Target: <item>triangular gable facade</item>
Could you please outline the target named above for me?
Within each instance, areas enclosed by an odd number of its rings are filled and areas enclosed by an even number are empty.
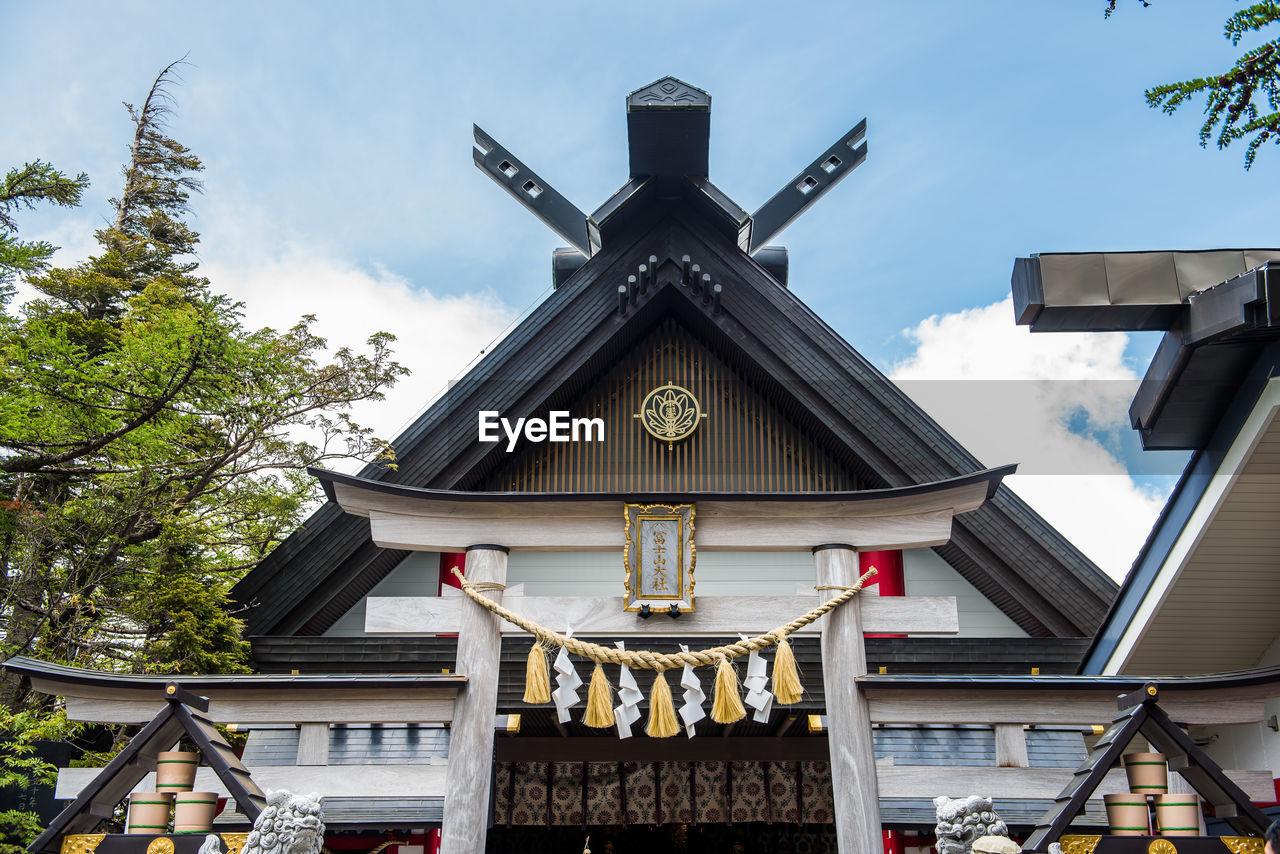
[[[604,492],[830,491],[862,489],[853,461],[830,453],[801,422],[801,413],[788,413],[755,385],[724,356],[676,318],[668,314],[565,408],[571,415],[598,418],[602,422],[601,441],[528,444],[515,449],[481,487],[487,491]],[[707,413],[706,425],[682,442],[667,445],[636,429],[635,415],[652,389],[668,383],[690,390]]]
[[[448,489],[527,489],[539,482],[532,470],[554,464],[557,452],[544,444],[522,454],[508,454],[502,444],[477,442],[477,412],[491,409],[511,418],[544,415],[550,410],[604,404],[607,386],[646,388],[675,378],[662,376],[661,336],[687,352],[669,357],[699,366],[695,382],[729,381],[741,401],[749,397],[764,408],[750,415],[717,412],[721,435],[705,430],[702,438],[713,459],[694,463],[704,470],[733,455],[724,443],[745,418],[778,416],[778,427],[764,426],[762,443],[791,456],[791,473],[817,469],[834,484],[879,488],[933,482],[981,470],[978,461],[739,246],[738,236],[681,199],[643,198],[643,187],[630,202],[637,207],[604,246],[395,441],[397,469],[366,468],[362,476],[407,485]],[[1114,594],[1115,584],[1014,494],[1003,488],[985,507],[955,520],[952,541],[936,550],[943,559],[1028,634],[1043,637],[1089,637]],[[248,618],[250,635],[320,635],[407,556],[372,545],[367,523],[327,504],[235,588],[234,597],[253,606]],[[721,289],[716,297],[683,284],[686,255]],[[630,299],[619,297],[641,265],[651,266],[652,286]],[[610,399],[616,429],[627,427],[632,399]],[[783,481],[783,489],[814,489],[818,479]]]
[[[252,824],[267,805],[266,797],[251,778],[250,773],[207,715],[209,700],[184,691],[178,683],[170,682],[164,690],[165,705],[78,795],[27,848],[33,854],[57,851],[64,835],[92,833],[155,767],[159,752],[170,750],[183,734],[195,745],[205,763],[212,768],[236,802],[237,808]]]

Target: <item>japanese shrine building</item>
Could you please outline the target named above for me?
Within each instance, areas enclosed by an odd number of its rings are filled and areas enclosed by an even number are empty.
[[[1074,677],[1115,599],[1117,585],[1000,482],[1013,468],[987,469],[806,306],[792,289],[779,232],[868,156],[861,121],[751,215],[709,181],[710,95],[669,77],[627,97],[630,174],[617,192],[589,216],[478,127],[474,163],[570,244],[553,255],[554,292],[393,442],[398,464],[347,475],[316,471],[330,500],[237,586],[258,675],[182,678],[184,688],[211,698],[210,717],[249,731],[243,761],[263,786],[322,792],[331,848],[373,849],[379,839],[403,840],[402,854],[440,842],[445,854],[574,850],[590,832],[593,850],[873,851],[929,845],[936,796],[990,795],[1011,827],[1031,829],[1087,754],[1087,737],[1115,715],[1115,695],[1141,686],[1138,676]],[[562,722],[556,705],[523,702],[530,634],[495,617],[455,589],[454,566],[483,587],[483,596],[555,632],[662,654],[717,647],[782,626],[877,569],[866,591],[790,638],[805,690],[798,703],[754,708],[733,724],[704,719],[670,738],[586,726],[580,701]],[[9,662],[84,720],[142,724],[156,712],[155,678],[111,677],[31,662]],[[1190,678],[1168,689],[1167,706],[1182,724],[1254,724],[1265,686],[1214,703],[1216,685]],[[1231,772],[1252,797],[1266,799],[1270,773]],[[59,780],[59,797],[72,797],[94,772],[68,768]],[[684,578],[676,594],[662,596],[655,568]],[[649,698],[655,673],[633,667],[640,693]],[[698,671],[710,712],[714,667]],[[593,663],[572,658],[585,693]],[[1096,800],[1090,822],[1106,824]]]

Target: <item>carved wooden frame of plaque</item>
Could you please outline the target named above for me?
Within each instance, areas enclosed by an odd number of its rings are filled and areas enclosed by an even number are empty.
[[[696,554],[694,539],[694,505],[624,504],[625,521],[623,559],[626,570],[624,608],[625,612],[640,612],[646,604],[653,613],[666,612],[674,605],[681,614],[695,611],[694,593]],[[654,569],[662,566],[675,575],[669,578]],[[660,556],[666,557],[658,566],[645,559]]]

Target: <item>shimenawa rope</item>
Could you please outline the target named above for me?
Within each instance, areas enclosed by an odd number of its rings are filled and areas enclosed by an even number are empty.
[[[570,652],[598,663],[608,663],[660,672],[685,665],[706,666],[761,650],[785,640],[788,636],[852,599],[877,571],[873,568],[864,573],[853,587],[826,585],[814,589],[841,589],[841,593],[794,620],[771,631],[746,640],[704,650],[666,654],[643,650],[620,650],[569,637],[548,629],[509,610],[481,594],[476,583],[469,582],[456,567],[451,570],[459,581],[463,592],[478,604],[533,635],[539,642],[565,648]]]

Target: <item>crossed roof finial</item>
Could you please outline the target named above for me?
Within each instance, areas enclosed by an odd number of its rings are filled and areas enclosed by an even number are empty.
[[[603,249],[609,221],[625,206],[642,204],[646,198],[683,199],[710,212],[718,220],[729,224],[740,248],[754,256],[821,196],[864,161],[867,153],[865,119],[861,120],[750,216],[707,180],[711,95],[669,75],[631,93],[627,99],[630,181],[589,217],[478,126],[474,126],[475,145],[473,162],[587,259]]]

